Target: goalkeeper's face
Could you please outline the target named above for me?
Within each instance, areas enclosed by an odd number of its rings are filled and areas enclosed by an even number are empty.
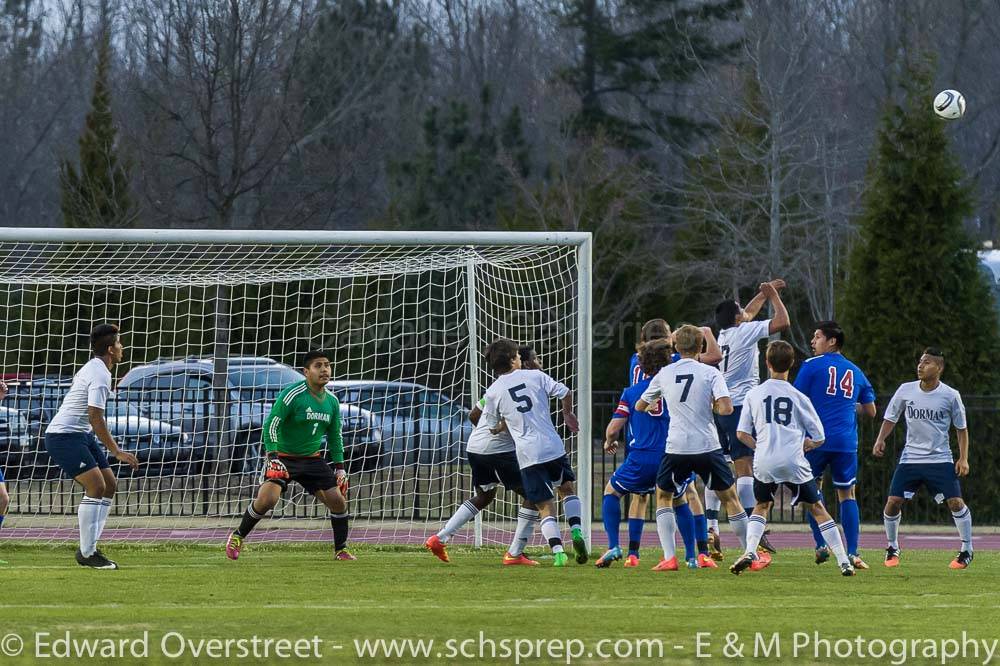
[[[317,389],[324,387],[330,381],[332,374],[331,362],[325,358],[317,358],[304,368],[306,378],[308,383],[313,387]]]

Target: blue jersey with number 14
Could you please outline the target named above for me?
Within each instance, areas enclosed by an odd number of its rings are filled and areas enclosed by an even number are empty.
[[[872,404],[876,398],[874,389],[860,368],[839,353],[829,353],[807,359],[801,367],[793,386],[806,395],[811,401],[819,416],[827,438],[819,451],[856,452],[858,445],[856,404]]]
[[[652,379],[651,377],[642,372],[640,365],[638,352],[633,354],[630,360],[629,375],[629,386],[634,386],[644,380]],[[680,356],[678,353],[674,352],[671,356],[670,362],[675,362],[679,360]]]

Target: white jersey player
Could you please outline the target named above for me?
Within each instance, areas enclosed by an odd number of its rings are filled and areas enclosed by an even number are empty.
[[[573,409],[573,397],[570,389],[541,370],[520,368],[519,350],[515,342],[499,338],[490,345],[486,352],[489,365],[499,376],[486,391],[483,414],[502,419],[514,442],[525,498],[535,505],[541,517],[540,527],[554,554],[554,566],[565,567],[569,558],[563,550],[554,501],[557,492],[563,503],[563,509],[571,530],[576,560],[580,564],[587,563],[588,553],[582,527],[582,504],[575,492],[576,477],[567,457],[564,443],[553,425],[549,404],[552,399],[560,399],[564,422],[573,433],[580,430]]]
[[[899,566],[898,530],[903,502],[912,498],[921,486],[925,486],[938,503],[947,502],[961,539],[961,549],[950,565],[951,569],[966,569],[973,559],[971,512],[962,499],[959,478],[969,474],[968,454],[969,440],[965,408],[959,392],[939,380],[944,369],[944,353],[934,348],[927,348],[921,356],[917,368],[918,381],[906,383],[899,387],[887,407],[883,424],[873,448],[873,454],[878,457],[884,456],[886,439],[900,419],[905,416],[907,425],[906,441],[901,458],[894,472],[884,514],[884,524],[888,541],[885,560],[886,567]],[[959,459],[953,462],[950,444],[950,431],[953,426],[957,432]]]
[[[657,530],[664,552],[664,559],[654,569],[664,571],[677,570],[676,558],[672,555],[676,522],[672,506],[673,497],[683,494],[693,472],[702,478],[707,488],[711,488],[727,506],[730,524],[742,543],[745,539],[747,518],[739,503],[733,484],[733,477],[718,440],[712,414],[732,414],[732,405],[724,379],[718,370],[695,360],[702,348],[703,334],[697,327],[687,325],[679,328],[674,334],[674,345],[681,359],[662,368],[656,375],[635,406],[636,411],[650,411],[663,399],[670,417],[665,453],[657,475]]]
[[[747,569],[758,570],[767,566],[768,560],[757,555],[757,546],[766,526],[766,519],[778,488],[783,485],[793,491],[792,506],[800,504],[814,516],[828,544],[837,558],[842,574],[849,577],[856,572],[849,560],[836,524],[825,508],[804,451],[821,446],[825,437],[821,421],[809,399],[788,383],[788,373],[794,361],[794,350],[787,342],[777,341],[768,344],[766,360],[771,379],[747,392],[736,436],[747,446],[755,451],[753,466],[755,506],[749,521],[746,551],[729,570],[738,575]]]

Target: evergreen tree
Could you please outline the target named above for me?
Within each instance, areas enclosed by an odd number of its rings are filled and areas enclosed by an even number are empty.
[[[112,116],[110,83],[109,78],[112,53],[109,30],[103,29],[98,37],[97,50],[98,61],[90,112],[86,116],[85,127],[79,141],[79,169],[69,160],[64,160],[60,168],[61,206],[65,225],[69,227],[133,227],[137,214],[129,193],[129,177],[126,164],[118,157],[117,132]]]
[[[436,229],[495,229],[498,210],[512,204],[515,194],[512,175],[527,176],[530,170],[530,149],[524,137],[520,111],[516,106],[496,123],[490,115],[490,89],[484,86],[479,101],[478,113],[474,117],[465,101],[451,100],[441,106],[433,106],[427,112],[423,126],[423,147],[411,158],[391,165],[390,172],[395,193],[389,213],[393,222],[405,228]]]
[[[678,0],[621,0],[613,18],[600,0],[564,0],[561,15],[564,26],[579,30],[581,60],[562,74],[580,96],[580,111],[569,121],[575,132],[592,135],[598,130],[622,147],[644,147],[647,142],[644,136],[648,128],[682,143],[706,128],[702,124],[691,119],[664,98],[671,92],[670,85],[690,83],[703,66],[724,61],[736,52],[740,43],[722,38],[712,30],[723,22],[736,20],[743,6],[742,0],[705,0],[695,3],[685,3]]]
[[[997,322],[988,285],[980,272],[975,245],[963,228],[963,221],[973,213],[971,190],[961,184],[963,172],[948,147],[945,123],[932,112],[932,80],[925,67],[915,66],[911,68],[903,102],[889,106],[879,132],[860,224],[860,239],[851,256],[850,270],[843,299],[842,318],[848,338],[848,353],[863,368],[881,397],[887,397],[901,382],[914,380],[916,363],[923,347],[940,346],[947,356],[945,381],[967,394],[986,393],[1000,389],[1000,374],[995,363],[1000,349]]]

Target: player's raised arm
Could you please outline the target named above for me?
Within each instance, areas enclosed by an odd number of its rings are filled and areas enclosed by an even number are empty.
[[[706,326],[700,328],[704,336],[705,342],[705,351],[698,355],[698,361],[710,365],[715,365],[722,361],[723,356],[722,351],[710,327]]]
[[[743,309],[743,321],[748,322],[752,321],[756,318],[764,304],[767,302],[767,296],[761,291],[759,291]],[[775,290],[782,290],[786,285],[783,279],[776,279],[767,283],[773,286]]]
[[[769,335],[773,335],[782,331],[787,330],[790,326],[790,318],[786,307],[773,283],[769,282],[760,285],[761,292],[772,306],[774,313],[770,320],[768,331]]]

